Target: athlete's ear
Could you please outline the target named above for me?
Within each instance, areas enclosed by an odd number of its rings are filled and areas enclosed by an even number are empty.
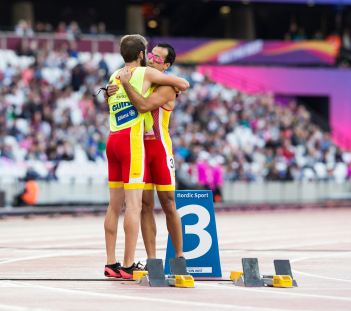
[[[165,63],[164,66],[164,70],[166,70],[172,65],[169,63]]]

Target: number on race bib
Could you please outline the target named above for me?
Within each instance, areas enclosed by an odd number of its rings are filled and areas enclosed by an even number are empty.
[[[210,234],[204,229],[209,225],[210,221],[210,215],[207,209],[202,206],[193,204],[195,205],[190,205],[184,206],[178,209],[178,212],[181,218],[186,215],[191,214],[196,214],[200,220],[194,225],[185,225],[185,234],[196,234],[199,238],[199,244],[193,251],[184,252],[184,255],[187,260],[190,259],[198,258],[206,254],[210,249],[212,245],[212,238]]]
[[[174,158],[172,156],[168,156],[167,163],[170,170],[174,170],[175,169],[175,165]]]

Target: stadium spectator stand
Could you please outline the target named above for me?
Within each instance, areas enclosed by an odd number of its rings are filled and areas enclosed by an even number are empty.
[[[187,79],[192,87],[179,97],[170,121],[170,129],[177,166],[177,174],[180,188],[194,188],[198,186],[218,192],[224,181],[243,181],[247,182],[307,180],[332,180],[343,182],[351,176],[351,153],[340,149],[331,142],[330,134],[322,131],[318,126],[311,123],[310,114],[304,106],[299,106],[292,100],[289,105],[278,104],[271,93],[248,95],[212,82],[191,67],[174,67],[173,73]],[[12,50],[0,50],[0,179],[21,179],[28,174],[36,175],[38,179],[55,180],[73,180],[84,183],[90,181],[107,182],[107,167],[105,149],[109,129],[108,116],[108,106],[101,94],[94,99],[92,95],[98,88],[106,84],[109,74],[123,64],[120,55],[82,52],[72,52],[71,46],[65,43],[51,51],[45,43],[31,50],[30,55],[19,56]]]

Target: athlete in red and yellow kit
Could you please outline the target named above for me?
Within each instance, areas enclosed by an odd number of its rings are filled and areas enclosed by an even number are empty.
[[[108,98],[110,110],[110,127],[111,131],[108,140],[106,150],[108,160],[109,176],[110,201],[105,220],[105,233],[107,256],[107,264],[105,268],[105,275],[109,277],[115,277],[132,278],[137,266],[134,262],[135,249],[138,237],[140,216],[142,205],[142,195],[145,184],[146,172],[146,160],[144,146],[144,132],[152,128],[153,120],[150,112],[139,112],[132,104],[122,84],[116,93]],[[110,85],[120,85],[120,75],[123,70],[128,70],[131,75],[129,84],[141,96],[147,97],[151,92],[153,84],[170,85],[184,91],[190,86],[186,80],[165,75],[152,68],[140,67],[146,51],[146,41],[141,35],[130,35],[122,38],[120,46],[120,52],[125,61],[125,69],[116,71],[110,78]],[[125,249],[123,266],[116,262],[115,251],[118,219],[123,207],[124,201],[126,201],[126,208],[124,220],[125,242]]]
[[[182,227],[180,218],[175,206],[175,165],[173,156],[172,143],[168,130],[168,126],[171,113],[174,108],[174,104],[176,96],[176,92],[174,88],[170,86],[153,86],[153,93],[146,98],[137,93],[128,81],[131,76],[130,71],[126,70],[121,73],[121,83],[134,106],[139,112],[144,113],[151,111],[153,119],[153,127],[144,134],[144,140],[147,163],[147,174],[146,183],[143,194],[143,204],[141,216],[141,227],[148,258],[156,258],[156,225],[154,215],[154,188],[156,188],[161,205],[166,215],[167,227],[173,243],[177,257],[183,257],[182,245]],[[158,43],[148,55],[149,60],[148,66],[156,69],[163,73],[172,65],[175,60],[176,54],[173,47],[167,43]]]

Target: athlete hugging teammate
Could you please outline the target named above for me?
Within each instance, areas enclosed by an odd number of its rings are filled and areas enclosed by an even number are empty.
[[[121,54],[125,61],[125,68],[117,71],[111,76],[107,93],[110,110],[110,125],[111,131],[108,139],[106,151],[108,160],[109,174],[110,201],[105,220],[105,233],[107,256],[107,264],[105,268],[105,276],[114,277],[133,278],[133,271],[142,268],[134,262],[135,249],[139,230],[140,213],[142,213],[141,226],[148,258],[155,258],[156,254],[155,240],[156,232],[156,226],[153,211],[154,206],[153,191],[155,184],[163,208],[166,214],[168,229],[175,247],[177,256],[182,256],[182,231],[180,218],[176,210],[174,199],[175,182],[174,175],[174,164],[171,140],[168,133],[168,123],[170,113],[174,106],[175,88],[184,91],[190,86],[186,80],[161,73],[173,64],[175,57],[174,48],[158,46],[159,51],[153,49],[153,54],[149,53],[149,68],[139,66],[145,58],[146,46],[146,41],[142,36],[136,35],[122,37],[120,48]],[[126,208],[124,220],[125,242],[125,250],[123,266],[116,262],[115,251],[118,219],[123,207],[126,200]]]

